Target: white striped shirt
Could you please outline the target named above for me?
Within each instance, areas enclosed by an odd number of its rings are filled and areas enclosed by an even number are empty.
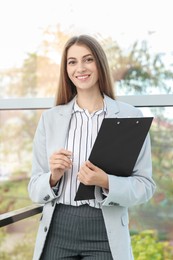
[[[64,181],[59,185],[63,185],[62,190],[62,194],[58,199],[58,203],[69,205],[77,206],[85,204],[88,204],[93,207],[100,208],[99,203],[94,199],[90,200],[74,201],[75,196],[79,185],[79,181],[77,179],[77,174],[81,166],[89,157],[92,148],[99,130],[101,125],[102,121],[106,114],[106,107],[104,102],[104,108],[91,114],[86,110],[79,107],[76,102],[75,102],[70,122],[66,142],[66,149],[72,152],[73,156],[73,164],[71,169],[65,172],[63,177]]]

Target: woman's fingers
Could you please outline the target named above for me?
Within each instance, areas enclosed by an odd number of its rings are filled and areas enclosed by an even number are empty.
[[[62,177],[65,171],[65,170],[70,169],[72,165],[72,161],[71,159],[72,153],[70,151],[63,149],[60,150],[55,152],[51,155],[49,160],[51,173],[50,182],[51,186],[54,186],[57,181]]]
[[[68,167],[72,164],[72,160],[71,159],[72,153],[69,151],[62,149],[60,151],[53,153],[53,154],[50,158],[50,164],[56,164],[57,167],[61,167],[63,166]]]

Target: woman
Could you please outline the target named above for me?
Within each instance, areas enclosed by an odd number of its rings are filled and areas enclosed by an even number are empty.
[[[59,83],[55,107],[43,112],[36,131],[34,140],[32,176],[28,187],[30,196],[33,202],[44,204],[42,216],[37,237],[33,260],[77,259],[120,260],[133,260],[128,224],[128,207],[147,202],[153,195],[155,188],[155,184],[152,178],[152,170],[150,140],[148,135],[145,141],[135,166],[131,177],[119,177],[108,174],[88,161],[89,155],[104,117],[141,117],[142,113],[135,107],[115,100],[109,68],[106,56],[100,44],[92,36],[81,35],[69,39],[64,48],[62,55]],[[86,185],[95,185],[95,199],[78,201],[74,200],[78,186],[80,182]]]

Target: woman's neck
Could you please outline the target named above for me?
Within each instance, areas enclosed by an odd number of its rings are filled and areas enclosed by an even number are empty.
[[[95,95],[79,95],[78,93],[77,98],[77,104],[78,104],[80,108],[85,109],[87,109],[89,113],[92,113],[103,108],[104,103],[103,102],[103,97],[100,92],[99,94]]]

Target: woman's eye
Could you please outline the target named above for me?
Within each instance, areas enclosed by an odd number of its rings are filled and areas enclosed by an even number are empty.
[[[70,60],[66,63],[69,65],[74,65],[76,62],[77,61],[71,60]]]
[[[94,59],[92,57],[88,57],[90,58],[85,59],[86,64],[87,63],[91,63]]]

